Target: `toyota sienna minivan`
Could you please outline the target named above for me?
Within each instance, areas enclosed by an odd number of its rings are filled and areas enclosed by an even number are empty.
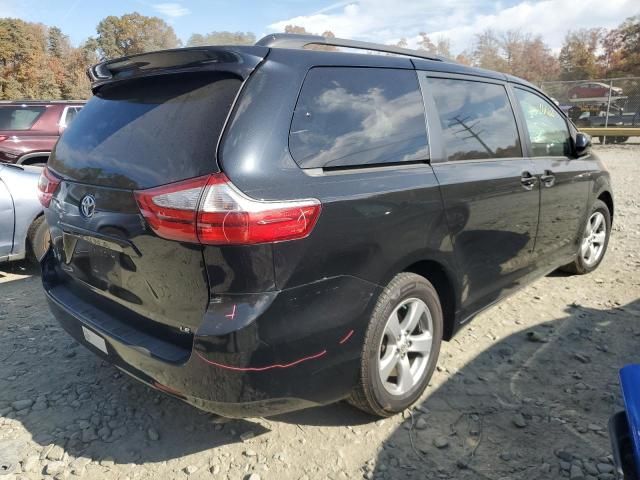
[[[52,247],[43,260],[43,284],[53,312],[70,335],[105,360],[144,383],[205,410],[232,417],[268,415],[347,399],[360,409],[386,417],[407,408],[421,396],[435,368],[441,344],[485,308],[559,267],[580,275],[594,270],[604,258],[615,208],[608,173],[590,149],[589,137],[580,133],[547,96],[531,84],[511,76],[466,66],[421,52],[334,38],[272,34],[253,46],[211,46],[162,51],[108,60],[89,69],[94,94],[60,139],[40,180],[40,196],[51,232]]]

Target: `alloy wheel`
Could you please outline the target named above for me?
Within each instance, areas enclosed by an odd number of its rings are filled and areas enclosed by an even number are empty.
[[[426,370],[431,352],[433,341],[433,320],[428,307],[423,301],[417,298],[410,298],[402,301],[393,311],[386,322],[384,333],[379,346],[378,365],[379,376],[386,391],[393,395],[403,395],[419,384]]]
[[[585,265],[589,267],[597,263],[600,259],[604,251],[607,232],[607,224],[604,216],[601,212],[597,211],[590,216],[585,229],[580,251],[582,259]]]

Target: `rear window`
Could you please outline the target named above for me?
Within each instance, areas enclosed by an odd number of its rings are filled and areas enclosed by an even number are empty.
[[[49,163],[52,169],[65,177],[87,183],[125,188],[146,188],[206,174],[218,170],[215,157],[217,143],[228,113],[242,81],[232,74],[213,72],[148,77],[103,86],[79,112],[62,136]]]
[[[521,157],[522,151],[514,115],[504,86],[496,84],[456,79],[429,78],[428,83],[436,104],[443,133],[448,161],[498,158]]]
[[[324,168],[393,163],[422,160],[428,157],[426,127],[423,103],[415,71],[372,68],[317,67],[309,71],[302,88],[292,121],[289,144],[292,156],[302,168]]]
[[[46,109],[46,106],[17,106],[0,106],[0,130],[29,130]]]

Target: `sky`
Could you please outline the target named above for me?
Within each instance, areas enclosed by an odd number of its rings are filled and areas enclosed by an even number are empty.
[[[106,2],[90,0],[0,0],[0,17],[10,16],[61,28],[76,46],[95,32],[95,27],[100,20],[109,15],[120,15],[136,11],[142,14],[161,17],[171,25],[184,43],[192,33],[205,33],[222,30],[254,32],[258,38],[268,33],[282,31],[287,24],[303,25],[309,32],[320,33],[329,29],[339,37],[395,44],[400,38],[406,38],[410,47],[415,46],[421,32],[427,32],[433,40],[442,37],[450,38],[453,54],[470,47],[476,34],[490,27],[497,32],[513,29],[541,35],[546,43],[555,51],[559,50],[566,32],[571,29],[599,27],[613,28],[630,16],[640,14],[640,0],[531,0],[527,1],[511,0],[488,1],[484,0],[274,0],[236,0],[232,1],[210,0],[110,0]]]

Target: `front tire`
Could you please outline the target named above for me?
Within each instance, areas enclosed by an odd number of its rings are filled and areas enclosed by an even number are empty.
[[[381,294],[374,309],[366,334],[362,353],[359,380],[349,399],[351,404],[368,413],[382,417],[387,417],[403,411],[417,400],[425,390],[436,366],[442,339],[443,325],[443,315],[439,298],[433,285],[423,277],[412,273],[404,272],[395,276]]]
[[[583,233],[575,260],[571,263],[560,268],[564,271],[575,274],[586,274],[592,272],[599,266],[603,259],[607,249],[611,230],[611,215],[606,204],[600,200],[596,200],[593,205]]]

